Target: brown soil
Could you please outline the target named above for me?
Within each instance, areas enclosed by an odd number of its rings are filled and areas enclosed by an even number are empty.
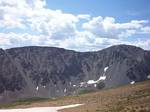
[[[35,102],[28,105],[23,105],[23,104],[15,106],[15,107],[12,108],[26,108],[30,107],[57,106],[67,105],[74,104],[84,104],[84,105],[79,107],[61,110],[61,112],[150,112],[150,81],[146,81],[138,83],[137,83],[133,85],[124,86],[122,87],[105,90],[101,90],[97,92],[84,94],[75,96],[71,96],[61,97],[56,99],[43,101],[39,102]]]

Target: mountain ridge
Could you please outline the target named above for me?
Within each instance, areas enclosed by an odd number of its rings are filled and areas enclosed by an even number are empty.
[[[150,71],[149,67],[150,65],[150,52],[142,49],[138,47],[126,45],[119,45],[117,46],[113,46],[102,50],[91,52],[79,52],[71,50],[67,50],[63,48],[51,47],[44,47],[34,46],[15,48],[8,49],[4,50],[0,49],[0,94],[0,101],[8,101],[14,100],[19,98],[42,97],[50,98],[54,97],[70,95],[78,94],[81,90],[88,89],[97,89],[97,82],[102,82],[104,87],[105,88],[114,87],[124,85],[141,81],[149,79]]]

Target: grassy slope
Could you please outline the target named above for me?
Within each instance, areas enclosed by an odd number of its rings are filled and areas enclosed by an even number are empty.
[[[70,96],[62,97],[55,99],[40,99],[36,98],[25,100],[21,100],[13,103],[7,104],[0,104],[0,108],[22,108],[38,106],[54,106],[67,105],[77,103],[82,103],[86,105],[76,108],[62,110],[62,112],[150,112],[150,81],[145,81],[143,82],[137,83],[133,85],[129,85],[122,87],[106,90],[102,90],[97,92],[84,94],[76,96]]]

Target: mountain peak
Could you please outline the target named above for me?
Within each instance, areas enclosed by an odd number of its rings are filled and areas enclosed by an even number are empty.
[[[0,101],[7,101],[13,100],[19,98],[40,97],[56,97],[60,96],[76,94],[80,91],[86,89],[93,89],[97,90],[101,86],[97,86],[98,83],[102,83],[102,87],[107,88],[114,87],[122,85],[130,84],[132,82],[136,82],[144,80],[147,80],[147,76],[149,76],[150,72],[149,65],[150,67],[150,53],[140,48],[134,46],[124,45],[120,45],[116,46],[113,46],[102,50],[97,52],[76,52],[68,50],[62,48],[50,47],[30,46],[26,47],[14,48],[9,49],[0,51],[0,95],[3,97],[0,97]]]

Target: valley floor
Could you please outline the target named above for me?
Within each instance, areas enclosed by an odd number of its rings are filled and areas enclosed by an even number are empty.
[[[41,100],[34,102],[22,102],[16,103],[16,102],[9,104],[0,104],[0,108],[22,108],[41,107],[48,107],[64,105],[77,104],[84,104],[84,105],[74,108],[70,108],[61,110],[61,112],[150,112],[150,81],[143,81],[145,82],[136,83],[132,85],[122,86],[124,87],[112,88],[107,90],[103,90],[96,92],[83,94],[75,96],[70,96],[62,97],[54,99],[50,99],[39,101]],[[44,112],[42,111],[37,111],[40,112]]]

